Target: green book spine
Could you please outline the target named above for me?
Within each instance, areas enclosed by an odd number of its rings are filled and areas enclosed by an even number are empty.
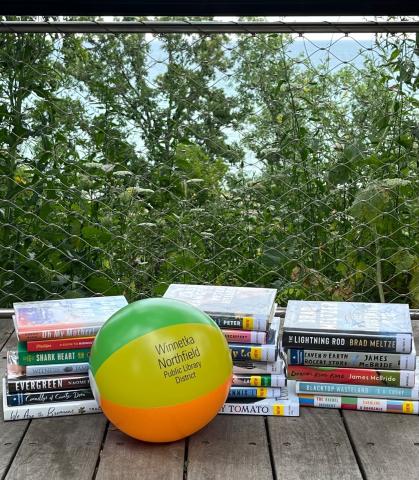
[[[91,348],[85,349],[64,350],[36,352],[27,352],[26,345],[24,342],[18,342],[18,362],[20,366],[41,365],[75,363],[79,363],[88,362]]]

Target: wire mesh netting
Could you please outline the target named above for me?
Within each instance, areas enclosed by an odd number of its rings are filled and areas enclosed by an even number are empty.
[[[301,35],[271,33],[253,35],[243,34],[0,34],[0,307],[10,307],[13,301],[123,293],[130,300],[162,294],[171,282],[202,283],[276,287],[280,305],[290,298],[402,302],[419,307],[419,149],[419,51],[415,35],[405,33],[368,35],[323,34]]]

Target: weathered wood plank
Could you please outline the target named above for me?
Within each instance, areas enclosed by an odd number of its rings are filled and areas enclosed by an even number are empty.
[[[392,480],[399,478],[406,480],[417,480],[419,469],[419,416],[365,412],[345,411],[343,414],[350,434],[353,441],[363,470],[368,480]]]
[[[93,476],[102,443],[106,422],[104,416],[100,414],[90,414],[92,415],[49,418],[32,420],[7,475],[6,480],[30,479],[34,480],[38,479],[42,480],[49,479],[90,480]]]
[[[335,410],[305,408],[300,410],[300,417],[279,418],[275,417],[268,417],[268,424],[273,457],[277,479],[298,480],[305,478],[324,480],[330,479],[351,480],[361,480],[362,476],[339,412]]]
[[[129,437],[117,429],[112,425],[110,425],[101,455],[96,477],[96,480],[119,480],[139,478],[143,478],[149,480],[183,480],[184,463],[185,441],[181,441],[167,444],[149,444],[141,442]]]
[[[258,477],[265,480],[273,478],[269,454],[264,418],[260,417],[224,415],[218,415],[208,426],[191,437],[189,441],[187,475],[188,480],[223,480],[228,479],[253,480]]]
[[[343,411],[343,416],[357,452],[362,467],[368,480],[383,480],[403,477],[404,480],[418,479],[419,465],[419,417],[399,414],[390,414],[367,412]],[[415,320],[412,322],[415,338],[416,348],[419,349],[419,321]]]
[[[29,421],[3,422],[2,389],[0,389],[0,477],[2,479],[14,457],[28,426]],[[0,353],[1,362],[0,363],[0,379],[4,376],[6,369],[6,350],[16,347],[16,336],[12,335],[2,349]]]
[[[4,319],[0,318],[0,351],[10,337],[14,330],[13,323],[11,319]]]

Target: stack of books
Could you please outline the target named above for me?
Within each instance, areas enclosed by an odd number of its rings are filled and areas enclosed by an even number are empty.
[[[89,380],[89,354],[96,334],[107,319],[128,303],[124,296],[114,296],[15,303],[13,320],[18,341],[17,350],[7,352],[7,373],[3,380],[3,406],[4,420],[14,420],[100,412],[100,409],[94,399]]]
[[[276,289],[262,288],[179,284],[171,284],[163,297],[184,301],[193,305],[206,313],[217,323],[227,340],[233,360],[233,379],[228,398],[220,413],[295,416],[299,414],[299,404],[295,392],[295,381],[287,385],[283,362],[279,354],[279,342],[280,320],[275,314]]]
[[[288,379],[296,380],[296,390],[299,397],[300,405],[304,406],[414,414],[419,413],[419,364],[417,360],[408,305],[402,304],[384,304],[345,302],[289,301],[287,306],[282,339],[282,344],[287,367]]]

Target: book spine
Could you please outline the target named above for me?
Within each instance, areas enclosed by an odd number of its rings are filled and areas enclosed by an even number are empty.
[[[305,382],[296,382],[296,390],[298,394],[327,395],[334,395],[360,397],[390,398],[399,399],[419,400],[419,389],[417,385],[413,388],[390,387],[386,387],[363,385],[324,383]]]
[[[373,352],[400,353],[410,353],[412,349],[412,336],[409,334],[385,335],[361,335],[328,333],[308,332],[284,330],[282,338],[282,344],[284,349],[293,348],[309,348],[317,350],[327,350]]]
[[[300,406],[307,406],[325,408],[335,408],[353,410],[358,410],[393,413],[415,414],[419,414],[419,402],[417,401],[400,400],[373,398],[348,397],[342,396],[305,395],[304,395],[299,395]]]
[[[279,357],[276,362],[272,363],[255,362],[249,361],[235,362],[233,365],[233,374],[244,375],[242,374],[249,375],[272,374],[282,374],[284,370],[284,366],[282,361]]]
[[[18,362],[20,366],[37,365],[59,364],[68,363],[83,363],[88,361],[90,353],[90,349],[83,349],[63,350],[43,352],[26,352],[18,351]]]
[[[286,401],[278,401],[278,403],[267,405],[259,405],[244,403],[226,402],[218,413],[222,414],[245,415],[275,416],[299,416],[299,407],[298,403]]]
[[[231,329],[248,330],[261,331],[266,332],[267,328],[267,319],[264,320],[262,319],[249,316],[240,317],[219,315],[208,313],[208,314],[216,323],[221,329]]]
[[[26,345],[27,352],[33,352],[54,350],[85,349],[91,347],[95,338],[96,337],[80,337],[78,338],[67,338],[51,340],[39,341],[41,340],[33,341],[28,341]]]
[[[332,383],[338,383],[364,385],[395,386],[399,387],[410,388],[414,386],[415,380],[415,372],[411,371],[378,370],[368,369],[339,368],[323,367],[313,367],[296,365],[292,365],[287,368],[287,376],[289,380],[297,380],[307,382]]]
[[[84,401],[66,402],[50,404],[41,404],[15,407],[3,406],[3,411],[4,421],[27,420],[35,418],[41,418],[63,416],[97,413],[102,411],[95,400],[86,400]]]
[[[47,375],[57,375],[75,373],[87,373],[89,369],[89,363],[83,362],[84,363],[64,364],[47,365],[37,366],[38,365],[31,366],[21,367],[21,376],[34,377],[42,376]],[[8,377],[10,378],[14,377],[19,378],[19,375],[13,375],[13,366],[8,366]]]
[[[285,386],[286,380],[284,375],[269,374],[267,375],[241,375],[233,374],[232,381],[232,386],[243,386],[266,387],[281,387]]]
[[[236,330],[224,329],[222,331],[228,342],[235,343],[243,343],[262,344],[266,344],[266,332],[250,331],[240,330]]]
[[[65,402],[89,400],[94,399],[92,391],[89,387],[88,389],[81,389],[64,391],[50,392],[24,393],[19,393],[7,395],[7,406],[16,406],[37,404],[61,402]]]
[[[230,349],[233,361],[237,361],[250,360],[268,362],[274,362],[277,357],[277,349],[276,345],[272,345],[234,344],[229,344]]]
[[[229,398],[275,398],[280,396],[281,392],[280,388],[275,388],[253,387],[241,387],[234,386],[230,388],[228,395]]]
[[[51,339],[55,339],[75,337],[86,337],[95,336],[101,327],[101,325],[94,326],[71,328],[46,329],[42,330],[26,330],[21,328],[16,330],[17,336],[19,341],[30,341]]]
[[[415,370],[416,358],[415,353],[409,354],[386,353],[354,352],[314,350],[307,350],[290,348],[287,352],[287,359],[288,365],[295,365],[318,366],[330,367],[359,368],[403,370]]]
[[[35,378],[29,379],[23,378],[19,380],[17,379],[8,379],[7,387],[8,393],[46,392],[44,391],[59,390],[70,390],[80,388],[86,388],[90,386],[89,376],[85,374],[83,375],[75,375],[53,376],[33,377]]]

